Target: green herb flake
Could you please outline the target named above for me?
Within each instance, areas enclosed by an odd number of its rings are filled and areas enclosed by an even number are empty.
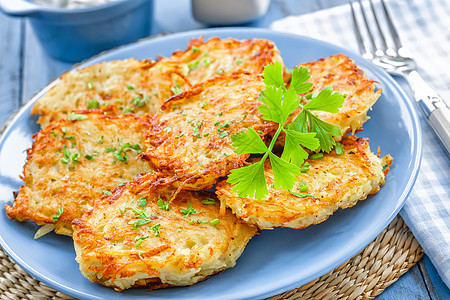
[[[215,226],[219,224],[220,222],[220,220],[218,219],[213,219],[215,220],[211,220],[210,223],[211,225]]]
[[[170,210],[170,202],[168,201],[163,201],[163,200],[159,194],[157,204],[160,209],[168,211]]]
[[[310,197],[315,198],[319,198],[315,196],[310,194],[304,193],[294,193],[296,192],[289,191],[291,194],[297,197],[301,198]]]
[[[178,95],[178,94],[182,93],[182,90],[179,84],[178,83],[175,87],[171,87],[171,91],[172,91],[174,95]]]
[[[87,103],[87,109],[96,109],[100,107],[100,105],[98,101],[96,101],[98,100],[94,98],[90,100]]]
[[[142,256],[141,255],[145,252],[141,250],[138,250],[138,255],[141,260],[143,260]]]
[[[192,48],[191,48],[194,54],[195,53],[201,51],[200,48],[196,47],[197,46],[192,46]]]
[[[241,59],[237,59],[234,61],[237,65],[238,64],[242,63],[243,60]]]
[[[172,125],[170,125],[166,127],[163,131],[167,133],[171,132],[172,130]]]
[[[178,139],[184,136],[183,132],[181,135],[180,133],[180,135],[175,137],[175,139]]]
[[[204,198],[206,199],[202,200],[202,204],[205,205],[215,205],[216,203],[216,201],[214,199],[210,198]]]
[[[129,225],[133,225],[133,229],[137,229],[138,227],[146,224],[150,222],[151,222],[151,220],[145,219],[136,219],[138,220],[133,220],[128,222]]]
[[[88,89],[92,90],[93,88],[93,83],[92,82],[88,82],[87,85]]]
[[[129,89],[127,90],[134,90],[134,88],[135,87],[131,86],[126,87]]]
[[[219,137],[220,138],[222,139],[226,137],[229,133],[230,132],[224,131],[222,132],[220,132]]]
[[[181,209],[180,211],[184,216],[185,217],[189,216],[191,214],[195,214],[196,212],[196,210],[192,207],[191,203],[188,203],[188,208],[186,209]]]
[[[312,155],[311,154],[310,159],[316,160],[314,159],[320,159],[324,157],[323,153],[316,153]]]
[[[203,62],[206,67],[210,66],[210,62],[211,63],[209,58],[204,58]]]
[[[62,206],[61,208],[58,209],[56,215],[55,213],[52,217],[52,221],[57,221],[62,214],[64,210]]]
[[[107,190],[103,190],[103,194],[106,195],[112,195],[112,192],[111,192]]]
[[[230,124],[234,123],[231,121],[227,121],[227,122],[218,127],[218,129],[225,128],[229,128]]]
[[[139,202],[138,206],[145,207],[147,203],[147,199],[145,197],[141,197],[139,200]]]
[[[70,121],[79,120],[84,120],[88,118],[88,116],[81,114],[70,113],[68,116],[68,120]]]
[[[102,137],[98,139],[97,142],[97,143],[102,144],[103,142],[104,136],[100,136]]]
[[[224,73],[224,69],[220,68],[217,70],[216,69],[216,73],[219,74],[223,74]]]
[[[203,109],[204,108],[207,106],[208,102],[206,99],[202,104],[201,108]]]
[[[155,233],[154,234],[156,237],[160,237],[160,233],[159,231],[161,228],[161,226],[162,225],[158,224],[156,225],[152,227],[151,226],[151,230]]]
[[[107,147],[106,149],[105,147],[105,152],[108,153],[113,152],[117,150],[117,148],[113,147]]]

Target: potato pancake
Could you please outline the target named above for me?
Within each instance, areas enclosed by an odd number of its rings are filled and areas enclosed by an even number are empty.
[[[266,40],[253,40],[239,41],[232,39],[225,39],[213,38],[204,43],[201,38],[190,41],[187,51],[176,51],[170,58],[162,58],[158,61],[129,59],[121,61],[102,62],[86,68],[71,71],[61,76],[60,81],[47,92],[33,107],[31,114],[42,114],[38,122],[43,128],[53,121],[62,119],[73,110],[96,108],[109,105],[115,105],[119,107],[118,113],[125,113],[130,112],[140,115],[158,112],[161,105],[166,99],[186,89],[195,84],[220,75],[226,75],[238,70],[242,70],[257,74],[261,73],[266,64],[277,61],[282,62],[279,52],[273,43]]]
[[[280,62],[284,69],[284,65],[279,51],[273,42],[266,40],[256,39],[240,41],[230,38],[222,40],[216,37],[204,42],[202,38],[191,40],[186,51],[177,51],[173,53],[172,57],[161,59],[161,62],[168,61],[175,62],[182,66],[182,72],[189,80],[191,84],[196,84],[207,80],[219,75],[228,75],[239,70],[249,72],[253,74],[262,74],[264,67],[270,63]]]
[[[320,119],[324,121],[340,127],[343,135],[349,132],[354,132],[360,129],[365,121],[369,119],[367,115],[368,110],[372,107],[381,95],[381,88],[375,92],[375,81],[367,79],[363,71],[357,67],[355,63],[349,58],[341,53],[328,58],[300,65],[308,68],[310,72],[311,78],[307,81],[315,84],[311,93],[317,94],[325,87],[330,86],[336,91],[346,96],[343,106],[338,113],[334,114],[320,111],[313,111]],[[302,111],[299,109],[291,116],[294,118]],[[307,99],[303,104],[309,102]]]
[[[74,245],[82,274],[90,280],[114,288],[119,291],[134,287],[143,287],[154,289],[172,286],[182,286],[191,285],[233,266],[248,242],[257,232],[255,227],[245,224],[228,210],[224,215],[219,215],[219,204],[213,193],[180,191],[170,203],[174,190],[170,185],[170,181],[161,174],[147,174],[129,183],[114,190],[112,196],[105,196],[95,202],[94,209],[74,221]]]
[[[166,112],[144,117],[150,129],[145,133],[145,142],[149,148],[141,156],[149,161],[153,168],[167,175],[176,176],[180,182],[186,181],[185,189],[198,189],[209,188],[216,182],[217,178],[228,175],[229,171],[242,166],[249,155],[239,155],[235,153],[230,136],[246,128],[252,128],[259,132],[263,138],[277,129],[277,124],[262,120],[258,107],[261,103],[258,99],[259,94],[265,87],[261,76],[240,72],[227,76],[219,77],[197,85],[193,89],[171,98],[162,107]]]
[[[369,194],[376,193],[382,184],[391,164],[392,159],[389,155],[383,158],[379,158],[370,151],[368,139],[351,136],[345,136],[342,140],[345,152],[341,155],[337,155],[334,150],[320,159],[308,160],[311,169],[297,177],[298,182],[291,191],[274,189],[270,186],[274,183],[272,170],[269,164],[265,164],[265,177],[270,191],[263,200],[258,200],[238,197],[238,193],[232,190],[232,185],[223,180],[218,183],[216,194],[223,204],[231,208],[235,214],[250,224],[258,225],[262,229],[269,229],[279,226],[299,229],[325,221],[335,211],[339,208],[346,208],[354,206],[360,200],[364,200]]]
[[[31,149],[27,150],[28,155],[22,178],[25,184],[21,187],[12,207],[6,204],[5,209],[9,217],[20,221],[31,220],[40,225],[50,224],[42,229],[48,231],[55,229],[58,234],[72,235],[71,223],[73,219],[78,218],[92,207],[93,201],[104,193],[108,193],[119,184],[133,180],[139,173],[152,171],[148,164],[138,157],[141,149],[145,151],[142,132],[145,131],[145,126],[138,117],[130,114],[114,117],[103,115],[103,111],[81,111],[83,120],[74,121],[62,120],[51,125],[34,135],[34,142]]]
[[[171,88],[178,86],[184,89],[190,86],[180,71],[180,67],[176,63],[167,62],[163,64],[150,60],[142,60],[128,59],[124,60],[98,63],[92,66],[77,70],[73,70],[61,76],[60,81],[35,103],[32,109],[31,114],[42,114],[38,121],[44,129],[51,122],[66,118],[69,113],[75,110],[94,109],[110,105],[118,106],[117,114],[131,112],[140,115],[145,113],[158,111],[162,102],[173,94]]]

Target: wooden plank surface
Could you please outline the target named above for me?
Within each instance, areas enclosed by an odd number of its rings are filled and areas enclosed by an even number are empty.
[[[0,13],[0,129],[4,125],[9,118],[18,108],[20,104],[19,100],[21,95],[20,85],[21,81],[21,77],[22,55],[21,48],[23,36],[22,33],[22,20],[8,17]]]

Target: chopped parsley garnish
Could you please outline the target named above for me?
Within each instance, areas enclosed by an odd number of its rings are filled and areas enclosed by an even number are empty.
[[[100,107],[100,105],[98,101],[94,98],[90,100],[87,103],[87,109],[96,109]]]
[[[98,139],[97,143],[98,143],[102,144],[103,142],[104,136],[100,136],[102,137]]]
[[[202,104],[201,108],[203,109],[204,108],[207,106],[208,102],[206,99]]]
[[[142,244],[143,240],[144,240],[148,238],[149,238],[149,236],[145,236],[141,235],[139,237],[138,235],[135,239],[136,242],[134,246],[135,247],[137,248],[138,247]]]
[[[172,128],[172,125],[170,125],[166,127],[163,131],[167,133],[171,132]]]
[[[77,120],[84,120],[88,118],[88,116],[81,114],[70,113],[68,116],[68,120],[70,121]]]
[[[143,259],[141,255],[145,252],[141,250],[138,250],[138,255],[141,260]]]
[[[193,136],[195,137],[197,137],[195,136],[200,137],[199,129],[202,124],[202,122],[201,121],[197,121],[194,126],[193,131]]]
[[[294,68],[289,89],[284,84],[281,64],[277,63],[265,66],[263,74],[266,89],[260,93],[259,99],[263,104],[258,107],[263,119],[267,121],[272,121],[278,123],[278,128],[268,147],[255,130],[250,128],[246,131],[241,131],[231,137],[236,154],[263,154],[262,159],[256,163],[232,170],[227,181],[233,185],[233,190],[237,191],[240,197],[247,197],[262,199],[268,194],[267,184],[264,174],[264,163],[268,157],[274,176],[274,188],[291,190],[297,179],[296,176],[306,169],[304,162],[308,157],[308,152],[303,148],[329,152],[335,144],[333,136],[341,136],[340,128],[319,119],[309,110],[315,110],[336,113],[343,104],[344,98],[338,93],[333,92],[331,88],[325,88],[307,104],[301,105],[302,97],[297,94],[308,93],[313,85],[307,81],[310,77],[308,68]],[[272,151],[278,137],[283,132],[285,136],[285,145],[281,157],[276,156]],[[289,117],[299,106],[303,109],[291,124],[287,123]]]
[[[306,184],[302,181],[300,181],[299,184],[299,188],[300,192],[305,192],[309,190],[309,188],[307,184]]]
[[[117,150],[117,148],[113,147],[107,147],[106,149],[105,147],[105,152],[108,153],[113,152]]]
[[[150,101],[150,97],[148,96],[146,96],[142,99],[141,97],[137,97],[132,100],[132,104],[136,106],[136,107],[140,107],[145,105],[146,104]]]
[[[223,74],[224,73],[224,69],[220,68],[217,70],[216,69],[216,73],[219,74]]]
[[[146,224],[150,222],[151,222],[151,220],[145,219],[136,219],[138,220],[133,220],[128,222],[129,225],[133,225],[133,229],[137,229],[138,227]]]
[[[188,203],[188,208],[186,209],[181,209],[180,211],[184,216],[185,217],[189,216],[191,214],[195,214],[196,212],[196,210],[192,207],[191,203]]]
[[[139,202],[138,206],[145,207],[147,203],[147,199],[145,197],[141,197],[139,200]]]
[[[71,162],[77,164],[81,162],[78,160],[79,154],[77,153],[73,153],[73,154],[68,150],[66,145],[63,145],[62,150],[62,152],[64,156],[61,160],[61,163],[66,164],[70,163]]]
[[[206,67],[208,67],[210,64],[210,59],[208,58],[204,58],[203,62]]]
[[[297,197],[302,198],[308,197],[319,198],[315,196],[310,194],[304,193],[297,193],[290,191],[289,191],[291,194]]]
[[[229,133],[226,131],[222,131],[224,132],[220,132],[219,137],[220,138],[222,139],[226,137]]]
[[[194,54],[195,53],[201,51],[200,48],[196,47],[197,46],[192,46],[192,48],[191,48]]]
[[[160,197],[162,196],[158,196],[158,199],[157,204],[160,209],[168,211],[170,210],[170,201],[165,201]]]
[[[56,215],[55,213],[52,217],[52,221],[57,221],[62,214],[64,210],[62,206],[61,208],[58,209]]]
[[[218,127],[218,129],[224,128],[228,128],[230,125],[230,124],[234,123],[231,121],[227,121],[227,122]]]
[[[92,82],[88,82],[87,86],[89,87],[87,88],[92,90],[93,88],[93,83]]]
[[[181,135],[180,133],[180,135],[175,137],[175,139],[178,139],[184,136],[183,132]]]
[[[126,87],[129,89],[127,90],[134,90],[134,88],[135,87],[131,86]]]
[[[158,224],[156,225],[152,227],[151,226],[151,230],[155,233],[154,234],[156,237],[160,237],[160,233],[159,231],[161,228],[161,226],[162,225]]]
[[[106,195],[112,195],[112,192],[111,192],[107,190],[103,190],[103,194]]]
[[[182,91],[182,90],[179,84],[178,83],[175,87],[171,87],[171,91],[175,94],[173,95],[177,95],[183,92]]]
[[[220,220],[218,219],[213,219],[215,220],[211,220],[210,223],[210,224],[214,226],[220,223]]]
[[[188,65],[187,65],[189,69],[188,74],[193,70],[197,68],[198,67],[200,62],[199,60],[195,60],[195,61],[188,63]]]
[[[208,132],[206,133],[205,134],[204,132],[203,137],[205,137],[209,136],[210,133]]]
[[[243,60],[241,59],[237,59],[234,61],[237,65],[238,64],[242,63]]]
[[[202,204],[205,205],[215,205],[216,201],[214,199],[208,198],[204,198],[206,199],[202,200]]]
[[[312,155],[311,154],[310,159],[316,160],[314,159],[319,159],[323,158],[323,153],[316,153]]]

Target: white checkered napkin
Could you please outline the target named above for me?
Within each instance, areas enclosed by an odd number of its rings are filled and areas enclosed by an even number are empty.
[[[416,183],[411,194],[400,213],[423,248],[432,261],[446,285],[450,288],[450,161],[432,130],[421,113],[418,113],[423,131],[423,156],[421,169]],[[395,1],[386,1],[402,42],[411,52],[420,67],[418,71],[430,85],[434,87],[446,102],[450,105],[450,17],[450,2],[446,0],[397,0]],[[358,51],[357,43],[354,34],[349,4],[299,16],[292,16],[273,22],[271,28],[275,30],[299,34],[323,40]]]

